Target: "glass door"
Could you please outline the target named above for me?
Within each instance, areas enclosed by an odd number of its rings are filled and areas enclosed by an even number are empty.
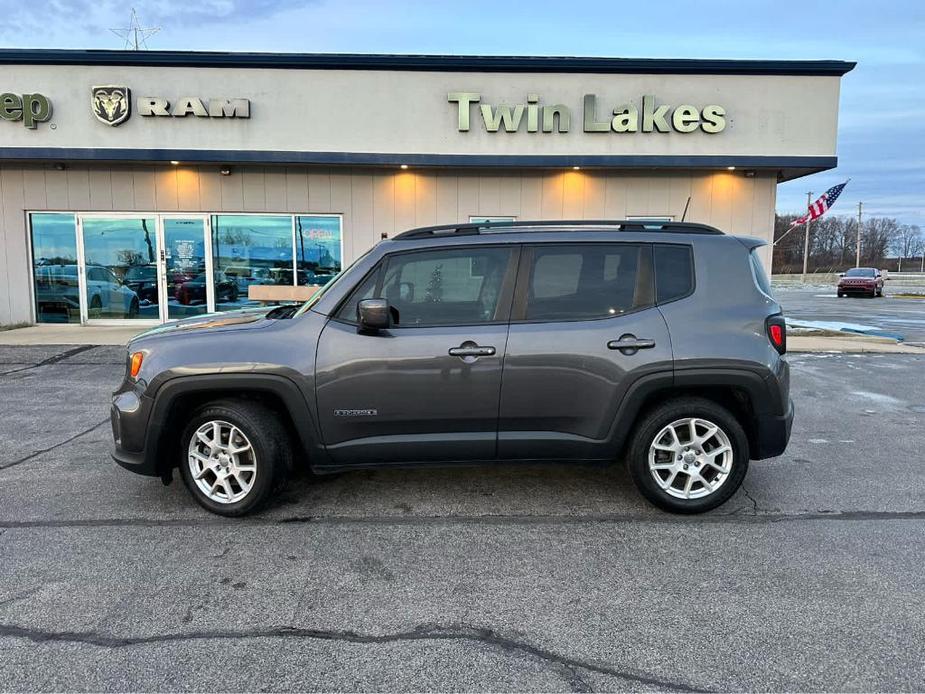
[[[96,214],[78,216],[78,226],[81,314],[85,322],[127,321],[159,321],[161,317],[158,229],[156,215],[139,215]]]
[[[163,297],[163,320],[178,319],[213,312],[215,301],[213,284],[208,279],[212,274],[212,259],[209,247],[208,217],[204,215],[161,215],[163,259],[161,293]]]

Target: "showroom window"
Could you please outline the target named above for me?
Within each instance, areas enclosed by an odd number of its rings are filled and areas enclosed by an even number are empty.
[[[36,317],[37,322],[77,323],[81,321],[78,280],[78,261],[76,219],[73,214],[40,213],[31,215],[33,276]]]
[[[327,285],[342,268],[342,219],[340,215],[280,215],[180,213],[35,213],[30,214],[36,318],[38,322],[94,322],[134,320],[161,321],[260,304],[247,298],[249,287],[256,284],[293,285]]]

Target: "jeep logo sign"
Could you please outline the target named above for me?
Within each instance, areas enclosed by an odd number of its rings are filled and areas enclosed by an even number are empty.
[[[37,93],[19,95],[11,93],[1,93],[0,98],[0,119],[13,122],[21,120],[26,128],[35,129],[38,122],[44,122],[50,119],[52,112],[52,106],[50,100],[44,95]]]

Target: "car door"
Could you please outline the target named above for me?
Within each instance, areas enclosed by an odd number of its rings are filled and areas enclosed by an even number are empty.
[[[613,457],[612,437],[618,408],[630,384],[641,376],[658,372],[671,380],[672,354],[667,326],[655,303],[651,244],[638,243],[546,243],[524,248],[517,282],[506,354],[499,417],[498,457],[506,459],[604,459]]]
[[[489,460],[496,457],[498,407],[511,301],[519,249],[512,246],[463,245],[390,254],[360,284],[327,323],[319,339],[316,361],[316,389],[320,424],[325,444],[334,461],[341,464]],[[394,315],[392,327],[371,333],[358,329],[356,305],[362,298],[386,298]]]

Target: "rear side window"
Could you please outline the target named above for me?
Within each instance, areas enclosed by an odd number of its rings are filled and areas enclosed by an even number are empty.
[[[690,246],[658,244],[654,248],[654,257],[656,281],[656,289],[657,303],[662,304],[691,294],[694,287],[693,260]]]
[[[763,265],[757,253],[757,249],[752,249],[749,255],[753,275],[756,285],[760,291],[770,298],[774,299],[770,282]]]
[[[648,246],[640,244],[584,244],[580,245],[553,245],[532,247],[533,259],[528,274],[524,314],[524,319],[550,321],[588,320],[615,316],[652,305],[653,295]]]

